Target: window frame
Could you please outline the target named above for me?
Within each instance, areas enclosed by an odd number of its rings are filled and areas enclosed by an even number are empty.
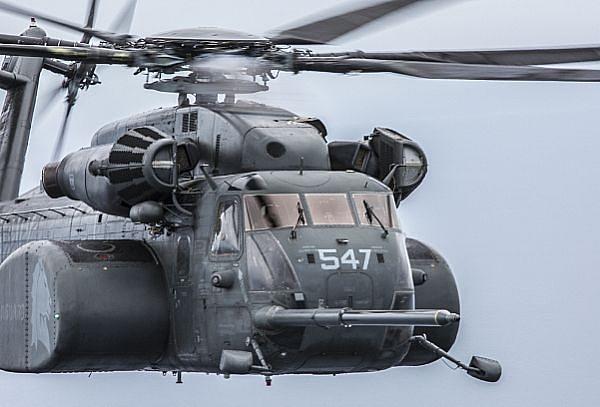
[[[245,232],[253,232],[277,230],[292,229],[295,225],[289,225],[276,227],[258,228],[253,228],[251,224],[251,217],[248,212],[248,208],[246,204],[246,197],[265,196],[296,196],[304,211],[306,223],[298,225],[298,228],[309,226],[312,222],[309,211],[307,211],[307,204],[302,193],[287,192],[283,193],[256,193],[244,194],[242,199],[243,205],[243,211],[245,216],[244,223],[244,228]],[[294,212],[296,218],[298,213]]]
[[[356,195],[383,195],[387,197],[390,214],[393,218],[392,225],[388,226],[382,218],[385,227],[391,230],[401,230],[400,220],[398,218],[393,193],[389,191],[355,191],[350,193],[350,198],[352,202],[353,209],[354,207],[356,224],[359,227],[369,227],[367,228],[375,227],[380,228],[379,224],[375,220],[372,224],[364,223],[362,222],[361,211],[365,211],[358,203],[356,199]]]
[[[176,254],[176,259],[175,264],[176,272],[175,274],[177,279],[184,278],[182,279],[187,280],[191,274],[192,264],[192,254],[193,250],[192,243],[192,239],[187,235],[182,235],[177,239]],[[187,245],[187,254],[184,259],[184,256],[182,254],[183,245]],[[181,270],[181,261],[184,260],[186,266],[185,270]]]
[[[307,215],[308,226],[309,225],[316,228],[328,228],[326,227],[344,228],[353,227],[359,225],[357,221],[357,217],[355,213],[353,201],[347,192],[311,192],[300,194],[305,203],[304,207]],[[309,202],[309,195],[315,195],[313,196],[336,195],[343,196],[346,200],[351,218],[353,223],[339,224],[341,223],[315,223],[313,212]]]
[[[363,224],[361,220],[361,210],[364,210],[358,204],[355,197],[358,195],[379,195],[387,197],[390,214],[393,218],[392,226],[386,227],[392,230],[402,230],[396,209],[392,191],[352,191],[348,192],[293,192],[271,193],[254,193],[242,194],[240,198],[242,206],[243,220],[243,229],[246,233],[250,232],[271,231],[287,229],[293,228],[293,226],[285,226],[273,228],[259,228],[255,229],[251,228],[248,211],[245,198],[250,196],[271,195],[296,195],[305,212],[306,224],[299,224],[298,228],[309,226],[315,228],[333,228],[369,227],[380,227],[375,221],[373,225],[367,224]],[[353,224],[315,224],[313,214],[306,195],[336,195],[345,196],[352,216]]]
[[[260,256],[266,268],[260,270],[267,279],[272,283],[271,287],[267,286],[262,288],[258,288],[253,280],[255,270],[252,270],[249,264],[250,260],[247,256],[247,265],[245,274],[247,283],[248,291],[257,293],[274,292],[294,292],[299,290],[301,286],[299,278],[297,274],[293,263],[287,254],[280,241],[272,232],[272,230],[258,230],[253,233],[247,233],[245,239],[250,240],[256,251],[254,254]],[[282,254],[282,259],[287,265],[288,276],[292,282],[292,286],[283,288],[275,283],[280,283],[284,280],[281,278],[281,274],[275,274],[279,270],[274,270],[272,262],[270,262],[266,252],[257,240],[263,237],[267,237],[273,240],[273,245],[280,254]],[[251,249],[248,243],[246,255],[249,256]]]
[[[229,194],[224,194],[217,201],[213,212],[211,232],[208,247],[209,259],[216,261],[235,261],[240,259],[244,253],[245,245],[244,208],[243,203],[239,195]],[[237,220],[239,228],[237,237],[239,250],[235,253],[221,254],[215,253],[212,249],[216,234],[215,234],[217,225],[216,221],[220,213],[221,206],[228,202],[233,202],[238,208]]]

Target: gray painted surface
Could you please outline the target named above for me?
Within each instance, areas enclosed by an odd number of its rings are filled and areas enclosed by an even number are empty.
[[[4,319],[0,339],[5,353],[0,358],[1,369],[14,372],[84,372],[141,370],[199,372],[217,372],[223,350],[248,351],[247,338],[257,338],[274,375],[294,373],[321,374],[364,372],[399,366],[409,350],[413,326],[406,324],[389,329],[380,326],[364,328],[333,327],[325,330],[320,327],[262,332],[252,324],[251,315],[276,303],[288,308],[298,307],[291,294],[303,292],[306,311],[320,307],[378,310],[414,310],[413,286],[403,232],[381,214],[389,229],[384,236],[378,224],[318,225],[313,217],[305,194],[333,193],[345,195],[351,219],[360,219],[362,198],[389,191],[383,184],[362,173],[338,171],[259,171],[254,173],[215,177],[216,190],[201,186],[191,228],[182,219],[170,232],[151,237],[148,231],[126,219],[99,213],[84,204],[62,198],[52,200],[37,190],[0,205],[2,257],[6,258],[0,267],[0,286],[10,308],[25,306],[25,317]],[[290,228],[257,229],[244,233],[214,227],[215,213],[231,203],[240,208],[245,195],[265,194],[294,194],[306,209],[307,225],[298,226],[296,238],[290,239]],[[233,272],[237,275],[236,283],[227,289],[212,287],[211,274]],[[441,295],[426,288],[420,299],[425,309],[454,309],[430,300]],[[242,224],[249,216],[236,209],[227,222],[223,211],[221,225]],[[448,350],[456,336],[451,328],[449,341],[438,342]],[[36,345],[45,333],[49,337],[42,353]],[[344,263],[345,252],[363,265]],[[90,206],[101,206],[97,199],[87,201]],[[14,292],[26,293],[25,298],[14,298]],[[144,248],[147,244],[156,254],[156,259]],[[45,268],[38,273],[37,262],[45,263]],[[193,248],[180,249],[190,239]],[[42,276],[51,284],[37,284]],[[254,371],[227,371],[233,373],[261,373]],[[41,239],[74,241],[53,243]],[[266,274],[265,283],[254,283]],[[387,205],[394,208],[391,193]],[[259,191],[249,185],[263,184]],[[44,303],[51,312],[41,312]]]
[[[44,60],[40,58],[5,58],[1,67],[5,74],[10,72],[18,76],[23,81],[9,89],[2,110],[0,120],[0,180],[0,201],[15,199],[19,192],[20,183],[29,140],[39,80]],[[45,32],[37,27],[31,27],[24,31],[23,35],[39,38],[46,36]]]
[[[275,91],[260,98],[301,113],[322,116],[333,136],[350,140],[369,132],[374,125],[385,125],[402,131],[423,145],[429,156],[431,169],[427,182],[406,202],[400,212],[406,230],[432,244],[450,259],[463,294],[463,322],[455,354],[462,356],[481,351],[502,360],[506,373],[499,385],[491,386],[448,371],[442,363],[429,367],[355,376],[278,378],[270,390],[257,378],[238,378],[228,381],[212,376],[190,375],[183,386],[175,386],[174,378],[151,374],[128,374],[33,376],[0,375],[3,403],[13,405],[149,405],[282,405],[390,405],[408,397],[412,405],[596,405],[600,400],[595,346],[599,330],[593,325],[597,286],[599,206],[598,123],[600,96],[596,85],[530,84],[499,84],[419,81],[390,76],[342,77],[312,74],[286,78],[272,84]],[[593,43],[598,41],[597,17],[600,5],[588,0],[564,2],[489,0],[450,6],[402,25],[403,17],[389,20],[399,25],[349,43],[347,48],[386,49],[429,49]],[[139,9],[134,29],[148,33],[162,31],[178,26],[219,25],[257,33],[326,5],[323,1],[310,0],[296,5],[270,1],[258,3],[229,0],[209,8],[178,0],[172,9],[159,9],[157,2],[145,1]],[[174,102],[169,96],[141,92],[141,79],[127,81],[124,70],[116,69],[103,75],[104,88],[90,90],[77,105],[67,151],[89,143],[89,137],[97,128],[115,118]],[[49,119],[36,121],[24,185],[29,187],[38,183],[39,171],[51,152],[50,136],[58,131],[60,106]],[[79,21],[85,12],[66,1],[51,5],[38,0],[22,2]],[[27,22],[1,16],[6,32],[20,32]],[[105,1],[104,11],[121,4],[117,1]]]

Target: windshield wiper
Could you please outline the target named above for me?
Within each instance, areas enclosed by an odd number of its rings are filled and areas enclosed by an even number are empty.
[[[389,234],[389,232],[382,222],[376,214],[372,206],[370,206],[366,200],[362,200],[366,211],[365,214],[370,224],[373,224],[373,219],[375,219],[383,231],[382,236],[384,238],[386,238]]]
[[[298,217],[295,224],[290,233],[290,238],[292,239],[296,239],[297,237],[297,227],[301,224],[306,225],[305,214],[305,212],[300,202],[297,202],[297,207]]]

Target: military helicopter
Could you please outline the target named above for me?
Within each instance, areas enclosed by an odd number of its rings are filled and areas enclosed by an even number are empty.
[[[266,91],[279,72],[313,71],[338,73],[389,72],[426,78],[600,82],[600,71],[538,66],[600,60],[600,47],[576,47],[560,49],[376,53],[370,52],[318,53],[303,47],[328,43],[419,0],[398,0],[373,3],[349,11],[330,14],[263,36],[210,28],[183,29],[145,37],[94,28],[97,2],[92,0],[84,27],[1,1],[1,10],[32,18],[31,26],[21,35],[0,34],[0,54],[7,55],[0,71],[0,87],[7,91],[0,119],[0,347],[0,369],[13,372],[42,373],[144,370],[176,374],[179,383],[183,372],[262,375],[270,386],[272,376],[286,374],[334,374],[376,371],[398,366],[420,366],[444,358],[477,379],[495,383],[502,376],[499,362],[475,355],[468,364],[448,354],[459,329],[459,294],[452,271],[442,256],[426,244],[404,236],[394,209],[421,184],[427,173],[427,157],[417,143],[392,129],[377,127],[363,141],[327,141],[327,127],[318,119],[301,117],[284,109],[238,100],[238,95]],[[97,65],[125,65],[147,76],[146,89],[177,94],[179,104],[114,122],[95,132],[90,146],[60,158],[67,122],[80,91],[99,84]],[[40,188],[18,195],[40,75],[44,68],[64,77],[67,110],[54,152],[55,161],[44,167]],[[84,34],[80,42],[50,38],[37,24],[39,20]],[[130,18],[136,2],[130,2],[119,17],[117,27]]]

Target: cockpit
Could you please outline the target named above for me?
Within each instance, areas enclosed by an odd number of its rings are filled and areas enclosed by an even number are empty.
[[[358,193],[249,193],[241,196],[233,195],[221,200],[218,205],[211,243],[211,255],[222,258],[233,258],[240,254],[244,245],[250,254],[257,239],[262,241],[260,245],[264,249],[269,247],[273,250],[282,243],[288,245],[298,240],[313,240],[314,233],[322,235],[324,230],[346,230],[354,235],[364,228],[378,230],[384,239],[391,231],[399,229],[395,208],[393,194],[386,192],[362,192]],[[279,262],[280,268],[285,268],[283,262]]]
[[[221,200],[217,208],[217,216],[211,243],[211,256],[223,259],[235,259],[244,251],[247,262],[248,289],[253,292],[276,291],[295,292],[301,289],[302,278],[316,271],[318,282],[326,277],[327,273],[348,267],[352,270],[368,271],[375,263],[380,270],[384,265],[384,252],[390,255],[396,244],[386,236],[399,229],[393,195],[388,192],[365,191],[358,193],[249,193],[229,196]],[[370,296],[354,293],[355,305],[360,306],[362,300],[367,307],[372,301]],[[339,252],[330,245],[343,236],[347,236]],[[363,283],[368,292],[371,282]]]
[[[390,309],[397,292],[412,292],[408,259],[403,249],[404,239],[396,214],[396,201],[392,192],[382,183],[365,174],[352,171],[336,172],[314,171],[289,171],[285,172],[260,172],[219,179],[211,218],[202,220],[209,228],[209,257],[219,278],[224,277],[232,269],[232,280],[240,281],[247,293],[249,302],[258,307],[274,302],[286,308],[319,308]]]
[[[332,226],[370,226],[387,228],[398,228],[393,197],[390,193],[359,193],[355,194],[333,193],[306,193],[304,194],[260,194],[244,196],[245,218],[245,231],[251,231],[284,228],[299,228],[305,226],[323,227]]]
[[[352,227],[356,226],[369,227],[378,227],[385,231],[399,228],[395,210],[394,199],[391,193],[374,192],[376,193],[313,193],[249,194],[243,196],[243,207],[238,199],[224,200],[219,206],[211,249],[212,254],[222,255],[233,254],[240,250],[239,238],[241,230],[240,225],[240,213],[244,213],[244,230],[248,232],[274,229],[291,228],[295,232],[297,228],[306,226],[321,227]]]

